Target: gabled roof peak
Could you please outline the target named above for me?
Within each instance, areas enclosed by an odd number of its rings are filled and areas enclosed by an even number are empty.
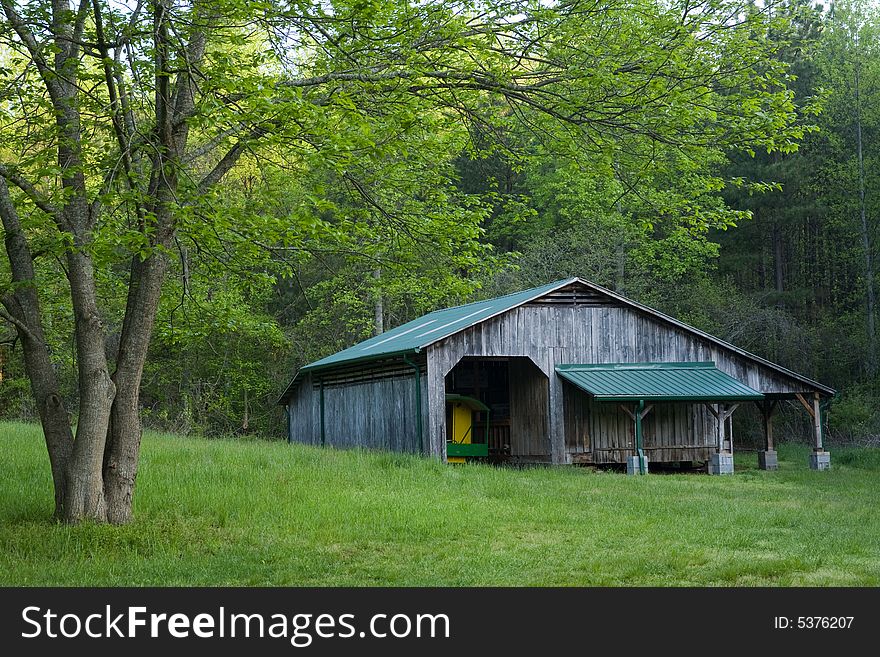
[[[350,363],[376,360],[400,355],[417,353],[428,346],[468,328],[545,296],[573,284],[581,285],[593,294],[694,335],[758,364],[772,369],[788,377],[807,384],[809,388],[827,395],[835,394],[833,389],[737,347],[694,327],[579,277],[570,277],[541,286],[497,297],[434,311],[348,348],[302,367],[300,372],[308,372]],[[298,375],[280,398],[285,399]]]
[[[580,280],[575,277],[510,294],[435,311],[368,339],[346,349],[304,366],[301,371],[310,371],[348,362],[367,360],[399,354],[417,352],[434,343],[469,327],[501,314],[550,292]]]

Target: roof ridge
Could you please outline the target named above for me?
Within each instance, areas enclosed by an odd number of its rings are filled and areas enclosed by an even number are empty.
[[[498,301],[509,297],[521,295],[534,291],[569,282],[582,281],[577,277],[569,277],[571,278],[562,279],[544,284],[512,292],[502,295],[474,301],[463,304],[441,308],[431,311],[412,321],[426,317],[435,313],[462,308],[492,301]]]
[[[297,375],[301,372],[359,360],[369,360],[393,354],[416,353],[433,343],[519,306],[569,283],[577,283],[580,279],[572,277],[500,296],[435,310],[388,330],[381,334],[367,338],[347,348],[301,367]]]
[[[647,361],[634,363],[626,362],[592,363],[561,363],[556,365],[555,369],[565,368],[566,369],[578,368],[595,369],[705,369],[716,368],[717,364],[713,361]]]

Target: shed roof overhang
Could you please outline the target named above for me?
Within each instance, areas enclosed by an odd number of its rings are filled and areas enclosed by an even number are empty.
[[[673,363],[561,364],[554,369],[563,378],[589,394],[597,401],[712,401],[716,402],[733,401],[755,401],[763,399],[764,395],[716,368],[714,362]]]

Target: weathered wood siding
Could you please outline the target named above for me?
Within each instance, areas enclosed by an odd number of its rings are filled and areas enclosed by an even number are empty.
[[[288,418],[289,430],[288,437],[291,442],[298,442],[308,444],[320,444],[319,408],[318,404],[319,400],[318,391],[314,391],[312,387],[312,374],[304,374],[288,403]]]
[[[657,403],[643,421],[643,439],[644,449],[650,461],[657,462],[708,460],[717,443],[717,421],[703,404],[673,403]]]
[[[619,463],[634,453],[634,421],[615,403],[592,401],[587,394],[565,381],[564,393],[566,450],[574,461],[590,463]],[[703,404],[675,403],[655,403],[643,420],[643,449],[651,462],[664,462],[706,460],[714,449],[717,439],[717,421]],[[631,410],[635,410],[633,404],[629,404]]]
[[[573,455],[593,449],[583,440],[586,435],[603,436],[603,446],[612,461],[624,460],[626,445],[631,449],[632,421],[622,412],[601,420],[602,413],[594,414],[597,425],[587,428],[583,419],[575,420],[577,405],[585,403],[565,391],[563,382],[555,373],[555,366],[564,363],[583,363],[713,361],[719,369],[757,390],[767,393],[809,392],[808,386],[775,370],[749,360],[710,341],[617,302],[600,305],[527,304],[460,332],[428,347],[429,433],[433,454],[445,455],[444,377],[465,356],[527,356],[549,380],[547,426],[553,463],[568,462]],[[646,429],[652,425],[660,443],[651,446],[651,460],[691,460],[685,455],[681,458],[666,458],[677,450],[667,442],[672,439],[679,440],[682,448],[694,444],[693,453],[704,453],[703,442],[714,434],[714,419],[703,406],[691,405],[689,411],[660,409],[655,417],[647,420]]]
[[[326,381],[324,387],[325,444],[332,447],[349,448],[355,447],[419,453],[420,443],[417,428],[417,404],[413,372],[370,379],[366,370],[360,380],[352,382]],[[320,374],[307,374],[294,392],[288,404],[291,440],[314,445],[321,445],[320,400]],[[426,444],[428,439],[427,377],[423,358],[421,368],[422,430]]]
[[[544,459],[550,456],[550,445],[548,435],[548,415],[549,393],[548,378],[533,364],[528,359],[514,358],[509,361],[510,423],[510,443],[512,456],[533,457]]]
[[[590,414],[590,406],[589,397],[569,382],[563,382],[564,432],[566,453],[573,455],[591,454],[595,437],[599,428],[591,425],[592,418]]]

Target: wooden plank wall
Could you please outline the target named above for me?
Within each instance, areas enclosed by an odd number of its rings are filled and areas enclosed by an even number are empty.
[[[563,386],[564,426],[565,447],[568,454],[575,455],[581,455],[591,453],[593,445],[593,438],[596,434],[596,429],[590,426],[591,417],[589,411],[589,397],[570,383],[564,381]]]
[[[331,383],[324,386],[325,437],[327,446],[346,448],[354,447],[395,451],[418,452],[420,448],[417,427],[414,373],[351,383]],[[307,374],[289,401],[291,436],[293,441],[315,445],[321,445],[320,424],[320,385],[316,375]],[[423,435],[426,443],[428,439],[428,389],[425,364],[422,358],[421,394]]]
[[[512,456],[532,457],[541,460],[547,460],[551,454],[548,433],[548,378],[530,360],[523,358],[513,358],[509,362],[510,416],[510,443]]]
[[[442,455],[445,450],[444,376],[465,356],[527,356],[549,379],[549,410],[547,423],[552,449],[552,461],[556,463],[570,462],[573,456],[587,449],[577,436],[570,436],[566,430],[566,402],[572,402],[554,368],[559,363],[580,363],[714,361],[719,369],[762,392],[791,394],[806,391],[806,385],[683,330],[623,305],[573,305],[536,303],[523,306],[465,330],[431,346],[427,349],[430,407],[429,433],[435,454]],[[714,420],[703,407],[692,406],[691,419],[677,411],[661,416],[655,423],[671,423],[681,428],[686,420],[691,428],[684,445],[698,445],[705,435],[712,433]],[[624,460],[624,448],[631,439],[631,421],[621,412],[622,418],[603,420],[600,433],[607,434],[610,457],[615,461]],[[661,443],[656,460],[665,460],[676,449]],[[673,428],[660,436],[681,435]]]
[[[584,393],[566,382],[565,387],[565,424],[566,448],[575,461],[594,463],[621,463],[634,452],[634,422],[616,403],[594,402]],[[708,459],[714,448],[716,439],[716,420],[702,404],[673,403],[656,403],[643,421],[643,449],[651,462],[695,461]]]
[[[318,391],[313,391],[311,374],[305,374],[299,382],[288,403],[289,441],[307,444],[320,444],[320,433],[318,409]]]

